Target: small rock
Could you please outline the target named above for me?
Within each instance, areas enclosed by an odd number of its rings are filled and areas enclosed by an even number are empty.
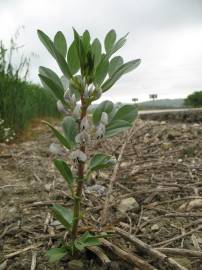
[[[17,208],[15,207],[13,207],[8,210],[9,214],[15,214],[17,212]]]
[[[194,123],[193,126],[194,127],[199,127],[200,125],[198,123]]]
[[[68,269],[71,270],[84,270],[84,265],[82,261],[80,260],[72,260],[68,262]]]
[[[46,191],[49,192],[50,192],[52,185],[53,184],[45,184],[45,186],[44,186]]]
[[[166,150],[170,149],[172,146],[172,145],[173,144],[169,143],[166,142],[162,144],[163,149]]]
[[[99,195],[104,195],[106,192],[106,187],[103,186],[98,184],[94,184],[96,185],[88,186],[85,188],[86,193],[95,193]]]
[[[179,208],[180,211],[184,211],[185,210],[189,211],[193,209],[202,208],[202,199],[195,199],[191,201],[190,202],[182,204]]]
[[[154,231],[158,231],[159,229],[159,225],[157,224],[155,224],[151,226],[151,230]]]
[[[130,197],[122,200],[117,208],[118,211],[122,213],[126,213],[127,211],[134,210],[139,210],[139,205],[137,201],[134,199],[136,198]]]
[[[166,121],[162,121],[161,120],[160,125],[166,125]]]

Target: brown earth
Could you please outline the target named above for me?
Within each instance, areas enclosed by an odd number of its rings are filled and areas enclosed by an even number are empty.
[[[113,231],[113,226],[119,227],[154,247],[182,248],[192,250],[201,250],[202,244],[202,124],[195,124],[171,123],[150,121],[144,122],[138,119],[137,130],[127,145],[121,162],[114,188],[107,225],[104,229]],[[54,155],[50,153],[49,146],[52,142],[56,142],[50,131],[40,125],[33,128],[33,134],[29,140],[10,145],[0,144],[0,268],[9,270],[22,269],[26,270],[30,269],[32,261],[36,255],[37,270],[52,269],[67,269],[65,260],[58,265],[50,264],[44,256],[44,252],[50,247],[59,245],[58,235],[63,235],[63,229],[54,222],[50,210],[52,203],[60,203],[71,207],[71,202],[67,195],[68,191],[63,180],[54,169],[52,162]],[[81,230],[100,231],[100,214],[105,199],[106,189],[112,172],[108,170],[93,177],[86,187],[84,194],[83,208],[85,213]],[[116,158],[126,137],[122,136],[98,143],[94,142],[90,147],[89,155],[100,147],[100,152],[113,153]],[[137,254],[159,269],[166,269],[158,262],[152,258],[148,257],[136,250],[132,244],[117,236],[110,240],[132,254]],[[196,257],[178,256],[172,255],[178,261],[189,269],[197,270],[202,269],[202,257]],[[121,214],[117,209],[119,204],[123,199],[134,197],[140,207]],[[114,263],[107,269],[140,269],[128,264],[123,264],[121,259],[105,251]],[[91,260],[85,260],[86,269],[104,269],[96,259],[90,254]],[[96,183],[105,189],[94,191],[88,187]],[[8,257],[6,269],[2,267],[5,262]]]

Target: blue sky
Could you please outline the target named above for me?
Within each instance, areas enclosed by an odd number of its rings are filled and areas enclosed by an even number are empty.
[[[103,99],[111,99],[115,101],[120,101],[129,102],[134,96],[142,100],[147,100],[150,93],[157,93],[160,98],[175,98],[184,97],[195,90],[202,90],[202,0],[104,0],[100,1],[96,0],[14,0],[0,0],[0,37],[4,42],[8,44],[9,39],[13,36],[17,28],[22,25],[25,27],[18,40],[19,44],[23,44],[24,53],[28,55],[34,52],[38,57],[32,57],[29,79],[35,82],[39,82],[37,75],[38,66],[41,65],[54,69],[60,74],[54,61],[39,41],[36,32],[37,29],[42,29],[52,37],[59,30],[63,31],[70,44],[72,37],[72,26],[81,32],[88,28],[92,36],[103,39],[107,31],[114,27],[120,37],[129,31],[128,41],[125,46],[120,52],[126,61],[138,58],[142,58],[142,64],[136,70],[122,78],[117,85],[104,95]]]

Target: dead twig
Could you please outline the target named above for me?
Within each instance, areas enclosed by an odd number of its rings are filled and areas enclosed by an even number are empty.
[[[35,270],[36,269],[37,259],[37,252],[33,252],[32,255],[32,259],[31,266],[30,270]]]
[[[106,197],[103,208],[101,219],[103,225],[106,224],[109,207],[111,194],[112,194],[113,186],[116,179],[117,173],[119,169],[121,160],[126,146],[128,142],[134,134],[135,124],[131,129],[126,136],[125,141],[122,146],[120,152],[115,166],[110,181],[108,189],[106,196]]]
[[[105,264],[105,266],[110,264],[111,262],[111,261],[108,257],[103,251],[100,247],[94,246],[90,246],[92,247],[87,247],[87,249],[94,253],[100,260],[101,261],[104,266]]]
[[[202,252],[200,251],[184,249],[174,248],[157,248],[155,249],[161,252],[166,254],[167,255],[175,256],[178,255],[176,256],[191,257],[195,257],[202,258]]]
[[[30,250],[36,249],[44,244],[41,242],[40,243],[34,244],[27,247],[14,252],[9,254],[7,254],[3,257],[6,259],[9,259],[14,257],[20,254]]]
[[[164,254],[159,251],[155,249],[151,246],[145,243],[136,237],[128,234],[128,233],[116,227],[115,230],[117,233],[127,240],[131,242],[140,250],[144,252],[152,257],[157,259],[163,263],[167,266],[170,265],[171,268],[172,266],[172,269],[181,270],[186,270],[188,269],[182,266],[173,259]]]
[[[102,239],[102,245],[107,248],[111,251],[117,256],[124,260],[125,261],[138,267],[142,270],[158,270],[158,269],[154,267],[147,262],[141,258],[135,255],[123,250],[117,246],[113,244],[105,239]]]
[[[200,230],[201,228],[202,230],[202,225],[201,225],[196,228],[181,235],[179,235],[170,239],[154,244],[153,247],[164,246],[164,247],[173,242],[180,239],[184,238],[186,236],[193,234],[195,232]]]

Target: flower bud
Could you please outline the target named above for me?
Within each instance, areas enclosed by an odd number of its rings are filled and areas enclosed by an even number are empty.
[[[74,107],[76,106],[76,98],[74,93],[70,98],[70,102],[73,108]]]
[[[96,134],[96,138],[99,139],[103,138],[103,137],[105,133],[105,125],[102,123],[100,123],[97,127]]]
[[[66,90],[64,94],[64,98],[65,102],[69,103],[71,99],[71,95],[69,90]]]
[[[99,99],[100,98],[102,94],[102,90],[100,88],[96,88],[93,93],[94,97],[94,99]]]
[[[64,90],[67,90],[69,86],[69,82],[67,78],[63,75],[61,78],[61,80]]]
[[[89,122],[87,116],[86,116],[81,120],[80,129],[81,130],[85,130],[89,128],[90,127]]]
[[[76,143],[81,144],[79,145],[86,144],[87,143],[89,139],[89,134],[85,131],[83,131],[78,134],[77,135],[75,138]]]
[[[74,162],[79,162],[77,163],[81,162],[85,162],[87,159],[86,154],[79,150],[75,150],[77,151],[72,152],[71,157]]]
[[[106,126],[108,123],[108,114],[106,112],[102,112],[102,113],[101,117],[100,122]]]
[[[77,104],[74,109],[73,112],[73,116],[77,119],[81,118],[80,117],[80,106],[81,105]]]
[[[60,99],[59,101],[58,99],[57,104],[57,108],[59,112],[66,114],[68,114],[68,110],[66,109]]]

